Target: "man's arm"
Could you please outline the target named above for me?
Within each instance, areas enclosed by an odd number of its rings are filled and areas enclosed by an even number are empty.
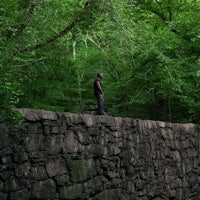
[[[99,81],[96,82],[98,88],[99,88],[100,91],[103,96],[104,96],[104,94],[101,86]]]

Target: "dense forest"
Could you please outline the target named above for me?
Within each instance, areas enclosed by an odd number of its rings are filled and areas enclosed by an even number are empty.
[[[58,111],[81,113],[84,106],[97,104],[93,94],[93,82],[98,72],[102,72],[104,76],[102,83],[104,89],[107,113],[113,116],[127,117],[185,123],[187,122],[200,123],[200,0],[194,0],[2,0],[0,5],[0,118],[2,122],[16,123],[20,118],[14,108],[33,108]]]

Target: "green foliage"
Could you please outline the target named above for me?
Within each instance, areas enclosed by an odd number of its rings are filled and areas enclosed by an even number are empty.
[[[22,95],[22,93],[20,89],[20,85],[16,82],[14,81],[10,81],[12,80],[9,73],[5,73],[5,75],[1,77],[0,84],[0,97],[1,95],[0,102],[0,121],[1,123],[5,123],[8,127],[13,128],[18,124],[21,124],[23,119],[21,115],[16,109],[16,105],[18,104],[20,96]]]
[[[97,1],[88,1],[88,7],[84,12],[85,0],[44,0],[40,1],[11,0],[0,2],[1,14],[0,19],[0,52],[2,56],[0,61],[1,69],[0,89],[1,95],[1,121],[15,121],[12,113],[16,107],[24,107],[73,112],[80,112],[85,104],[96,104],[93,94],[93,82],[98,72],[104,72],[102,83],[105,91],[106,106],[110,115],[170,121],[175,122],[192,122],[199,123],[200,106],[199,101],[199,78],[197,74],[200,68],[199,55],[200,39],[199,35],[200,29],[200,2],[188,0],[183,1],[121,0]],[[66,32],[61,32],[68,27]]]

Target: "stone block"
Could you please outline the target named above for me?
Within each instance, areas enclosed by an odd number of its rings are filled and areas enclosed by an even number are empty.
[[[130,194],[134,193],[135,191],[135,186],[134,182],[132,182],[128,181],[127,184],[127,193]]]
[[[113,171],[104,171],[104,175],[110,180],[116,178],[120,177],[119,176],[119,173],[117,171],[111,170]]]
[[[38,162],[42,161],[40,162],[44,161],[48,154],[48,152],[34,151],[33,152],[29,152],[28,156],[29,154],[29,159],[30,159],[34,162]]]
[[[78,182],[86,180],[90,178],[96,174],[96,170],[94,166],[93,160],[89,159],[91,160],[74,160],[74,161],[72,160],[69,164],[70,171],[71,177],[71,181],[74,182]]]
[[[4,182],[0,180],[0,191],[3,191],[4,183]]]
[[[38,125],[40,124],[35,123],[29,123],[28,126],[28,134],[38,134]],[[40,126],[41,126],[42,125],[40,125]]]
[[[55,199],[56,195],[56,186],[55,182],[51,179],[47,179],[47,180],[40,181],[36,181],[33,186],[31,193],[31,199]]]
[[[7,193],[4,193],[0,192],[0,199],[3,200],[7,200],[7,195],[8,197]]]
[[[25,151],[24,148],[19,148],[17,151],[17,153],[14,153],[13,158],[15,162],[20,163],[24,162],[28,160],[28,155]]]
[[[82,184],[75,184],[77,185],[73,185],[68,187],[65,187],[67,186],[59,188],[60,196],[61,199],[66,199],[70,200],[79,199],[84,199],[84,189]]]
[[[46,170],[49,177],[53,177],[57,175],[62,175],[68,172],[66,163],[64,159],[60,158],[49,158],[51,159],[47,159],[46,164]]]
[[[60,186],[64,186],[69,184],[70,182],[70,176],[65,174],[64,175],[58,176],[55,177],[56,183]]]
[[[145,181],[143,180],[138,179],[136,183],[135,182],[135,187],[137,191],[143,190],[143,189],[145,185]]]
[[[104,146],[97,144],[89,144],[86,148],[86,150],[90,156],[91,157],[103,157],[107,155],[108,155],[108,148],[105,146]]]
[[[51,128],[50,127],[46,125],[45,127],[44,125],[43,131],[44,129],[44,134],[47,135],[49,135],[51,132]]]
[[[57,124],[57,125],[52,127],[52,129],[51,133],[54,134],[62,134],[66,133],[67,127],[65,125],[61,124]]]
[[[14,192],[9,195],[9,199],[12,200],[28,200],[30,195],[29,191],[25,189],[23,190],[19,190],[21,191]]]
[[[40,147],[42,141],[44,136],[43,135],[35,134],[30,134],[32,135],[27,135],[24,139],[24,146],[25,148],[28,152],[39,151]]]
[[[78,150],[78,140],[75,135],[72,131],[69,131],[65,134],[63,143],[62,147],[62,151],[65,153],[76,153]]]
[[[59,154],[57,153],[61,152],[62,147],[63,143],[63,138],[65,137],[61,134],[57,134],[59,135],[47,135],[43,140],[41,144],[41,150],[49,153],[50,154]]]
[[[41,114],[41,118],[44,120],[54,121],[58,121],[58,117],[56,112],[50,111],[42,111]]]
[[[89,127],[93,126],[96,122],[93,115],[83,114],[85,115],[81,115],[83,120],[85,126],[86,125],[88,127]]]
[[[14,172],[10,170],[5,170],[7,171],[2,171],[0,174],[0,178],[5,181],[10,177],[14,176]]]
[[[100,176],[93,178],[88,181],[84,183],[84,190],[86,193],[91,195],[92,194],[98,193],[103,191],[102,178],[103,177]]]
[[[24,189],[29,189],[27,190],[31,189],[32,185],[32,182],[35,182],[33,180],[25,179],[22,179],[18,180],[18,183],[21,189],[23,190]]]
[[[59,153],[60,152],[62,147],[63,141],[64,136],[60,134],[59,135],[51,136],[50,145],[50,151],[53,153]]]
[[[119,138],[122,137],[123,133],[122,131],[112,131],[111,133],[115,138]]]
[[[95,195],[93,199],[96,200],[127,200],[125,195],[123,194],[121,189],[108,189],[110,190],[106,190],[99,194],[97,194],[96,197]]]
[[[116,116],[116,120],[114,117],[108,116],[97,115],[96,117],[95,115],[95,121],[99,123],[100,126],[100,124],[105,125],[109,127],[117,126],[117,127],[121,125],[122,119],[123,118],[117,117]]]
[[[29,176],[28,178],[32,180],[43,180],[48,178],[46,170],[44,166],[34,166],[32,167],[31,167]]]
[[[7,156],[5,155],[5,156],[0,156],[0,160],[2,164],[3,164],[5,165],[12,162],[12,159],[11,156]],[[0,171],[2,170],[0,169]],[[2,168],[0,167],[0,168]]]
[[[97,127],[91,127],[93,128],[88,128],[87,133],[91,136],[98,136],[99,134],[99,128]]]
[[[0,124],[0,151],[2,149],[7,145],[8,141],[8,136],[7,131],[9,130],[7,130],[5,126],[4,128],[4,126]]]
[[[26,120],[31,121],[39,121],[41,118],[41,113],[42,111],[34,109],[30,109],[22,108],[17,110],[23,115]]]
[[[171,188],[168,192],[170,200],[171,199],[172,199],[176,197],[177,195],[177,194],[176,190],[172,189]]]
[[[77,133],[79,142],[86,145],[90,143],[91,141],[89,134],[86,132],[79,132]]]
[[[110,145],[108,149],[109,153],[109,156],[118,155],[121,153],[121,149],[116,145]]]
[[[25,178],[27,178],[30,172],[30,164],[31,163],[28,162],[18,165],[17,166],[15,169],[15,173],[16,177],[20,179]]]
[[[13,177],[11,177],[6,181],[4,190],[7,192],[11,192],[15,191],[19,188],[18,185],[17,180]]]
[[[179,152],[180,151],[175,150],[177,151],[173,151],[172,154],[174,162],[181,162],[181,156]]]

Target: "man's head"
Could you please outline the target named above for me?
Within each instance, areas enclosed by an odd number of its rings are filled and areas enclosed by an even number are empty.
[[[98,78],[102,79],[103,78],[103,74],[102,73],[98,73],[97,76]]]

